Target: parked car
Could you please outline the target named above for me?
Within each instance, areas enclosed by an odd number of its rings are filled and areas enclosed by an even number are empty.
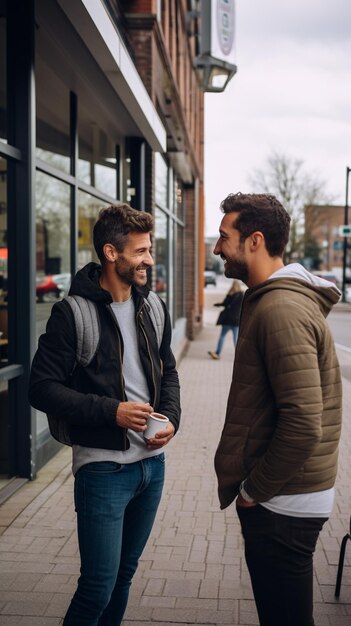
[[[217,282],[217,276],[215,272],[210,270],[205,270],[204,273],[205,288],[208,285],[212,285],[216,286]]]
[[[167,289],[167,278],[166,269],[164,265],[162,264],[157,264],[156,267],[156,284],[155,288],[157,293],[165,293]]]
[[[71,277],[70,273],[63,273],[61,274],[38,276],[36,280],[36,294],[38,302],[50,301],[61,298],[68,293]]]

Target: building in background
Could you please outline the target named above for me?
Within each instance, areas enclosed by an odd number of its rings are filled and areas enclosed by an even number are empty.
[[[44,330],[53,302],[67,293],[72,275],[87,262],[96,260],[92,243],[92,228],[100,208],[117,201],[128,202],[137,209],[151,212],[155,219],[154,246],[155,265],[149,283],[167,303],[172,317],[174,352],[179,356],[188,340],[193,339],[202,323],[204,251],[203,149],[204,143],[204,90],[222,91],[235,70],[231,58],[234,0],[228,1],[214,17],[217,51],[213,57],[208,25],[210,3],[191,0],[0,0],[0,487],[5,485],[0,494],[5,497],[26,479],[35,477],[37,471],[59,448],[48,432],[46,416],[31,408],[27,400],[28,377],[38,338]],[[206,49],[200,47],[202,22],[206,22]],[[206,19],[202,20],[203,5],[206,9]]]
[[[311,269],[333,272],[337,275],[338,279],[341,283],[342,270],[343,266],[343,254],[344,238],[339,235],[339,228],[343,224],[344,216],[344,206],[320,205],[311,205],[305,207],[305,233],[309,235],[307,243],[314,249],[315,253],[313,257],[307,253],[307,265],[310,260]]]

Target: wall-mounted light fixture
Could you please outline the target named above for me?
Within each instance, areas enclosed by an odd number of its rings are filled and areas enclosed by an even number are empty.
[[[199,7],[200,26],[199,43],[199,53],[194,60],[194,65],[199,81],[201,88],[206,92],[223,92],[228,83],[237,71],[237,67],[234,61],[235,56],[234,47],[235,5],[234,0],[200,0]]]

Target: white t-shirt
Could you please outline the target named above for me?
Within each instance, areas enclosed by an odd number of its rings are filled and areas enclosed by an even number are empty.
[[[126,396],[129,401],[150,402],[150,395],[145,375],[140,358],[135,321],[135,305],[131,296],[126,302],[112,302],[110,306],[117,320],[122,336],[124,345],[123,366],[123,374]],[[111,450],[74,445],[73,452],[72,470],[74,475],[82,465],[93,462],[108,461],[124,464],[136,462],[146,458],[161,454],[164,449],[150,450],[146,447],[142,432],[136,432],[128,429],[128,438],[130,442],[130,447],[127,451]]]

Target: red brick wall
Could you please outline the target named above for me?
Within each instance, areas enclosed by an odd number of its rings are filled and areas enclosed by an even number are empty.
[[[187,4],[184,0],[170,0],[162,3],[161,23],[157,18],[156,13],[157,6],[154,0],[134,0],[119,3],[123,8],[126,27],[126,34],[135,64],[147,90],[167,130],[167,152],[181,152],[191,174],[192,184],[185,178],[184,198],[185,208],[185,302],[187,321],[187,334],[190,339],[194,337],[202,322],[204,253],[203,151],[204,147],[204,95],[199,88],[193,66],[193,59],[195,55],[195,37],[189,38],[186,33],[185,20]],[[154,201],[154,189],[147,190],[147,204]]]

